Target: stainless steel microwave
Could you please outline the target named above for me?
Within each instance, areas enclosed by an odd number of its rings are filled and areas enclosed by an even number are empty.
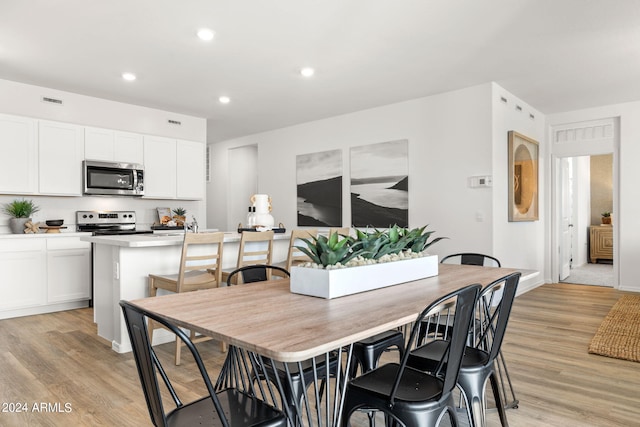
[[[89,195],[108,195],[131,196],[144,196],[144,165],[136,164],[83,160],[84,184],[84,194]]]

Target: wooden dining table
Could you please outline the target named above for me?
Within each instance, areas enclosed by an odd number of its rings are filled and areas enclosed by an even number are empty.
[[[320,356],[328,359],[330,354],[335,357],[336,352],[349,364],[353,343],[385,331],[410,324],[426,306],[438,298],[467,285],[478,283],[484,286],[518,269],[439,264],[439,272],[436,276],[334,299],[325,299],[290,293],[288,279],[284,279],[134,300],[133,304],[163,317],[176,325],[225,342],[229,344],[229,358],[243,354],[254,354],[271,363],[296,364]],[[338,425],[345,382],[338,379],[332,397],[327,395],[325,417],[317,415],[288,414],[298,418],[298,425],[303,424],[303,419],[315,425]],[[222,375],[232,376],[228,365]],[[232,362],[235,367],[243,362]],[[306,405],[308,412],[313,404]],[[302,412],[304,404],[297,411]]]

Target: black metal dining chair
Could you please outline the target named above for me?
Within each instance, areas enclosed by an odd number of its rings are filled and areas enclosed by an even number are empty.
[[[399,424],[405,426],[419,426],[423,427],[436,426],[446,413],[449,417],[452,427],[458,425],[452,392],[456,384],[474,308],[481,286],[476,284],[459,289],[429,304],[418,316],[411,331],[406,350],[413,349],[417,343],[418,333],[421,323],[433,321],[441,324],[447,317],[451,325],[451,334],[447,340],[441,340],[445,350],[436,370],[430,373],[415,369],[407,365],[409,351],[405,353],[400,363],[388,363],[349,381],[347,385],[341,425],[347,427],[352,413],[357,410],[375,410],[383,412],[388,423]]]
[[[498,376],[499,381],[505,408],[517,408],[519,403],[509,373],[506,361],[501,351],[500,351],[496,360]],[[446,256],[439,262],[443,264],[472,265],[492,267],[501,267],[500,261],[495,257],[480,253],[465,252],[453,254]]]
[[[239,426],[286,427],[289,422],[282,412],[258,398],[253,393],[230,387],[215,391],[201,357],[193,343],[183,331],[164,319],[125,301],[120,301],[139,376],[152,423],[156,426],[192,426],[197,425],[233,427]],[[207,390],[207,395],[189,403],[182,403],[167,374],[163,368],[151,345],[147,328],[147,319],[151,319],[174,333],[189,349],[195,361]],[[162,392],[158,380],[158,375],[161,377],[173,400],[174,408],[165,413]]]
[[[317,380],[321,380],[321,386],[318,392],[319,396],[322,395],[328,378],[336,377],[340,367],[338,361],[339,359],[335,353],[331,353],[328,357],[317,357],[311,360],[293,364],[287,364],[280,362],[275,362],[271,364],[258,363],[259,361],[254,359],[254,365],[259,368],[253,373],[254,379],[262,380],[266,378],[273,382],[280,382],[284,394],[283,399],[288,407],[289,413],[298,415],[301,411],[301,402],[306,391]],[[271,265],[248,265],[237,269],[230,273],[228,281],[229,286],[239,283],[254,283],[269,280],[272,273],[276,271],[280,272],[280,276],[289,277],[289,272],[282,267]],[[242,281],[235,280],[241,275]]]
[[[252,283],[270,280],[275,274],[275,272],[280,273],[276,276],[283,277],[289,277],[290,275],[289,271],[283,267],[272,265],[249,265],[238,268],[232,271],[229,275],[227,281],[227,285],[233,285],[245,283]]]
[[[472,340],[465,349],[458,379],[458,383],[471,427],[484,427],[486,402],[485,392],[487,380],[490,381],[500,420],[503,427],[508,426],[503,399],[501,395],[495,364],[503,341],[521,273],[513,273],[497,280],[486,286],[481,292],[475,308],[475,314],[470,327]],[[446,349],[443,339],[429,342],[414,349],[409,355],[407,364],[411,367],[429,372],[436,371]]]
[[[443,257],[440,262],[444,264],[474,265],[481,266],[501,267],[500,261],[496,258],[492,256],[484,254],[478,253],[470,253],[461,253],[453,254]]]

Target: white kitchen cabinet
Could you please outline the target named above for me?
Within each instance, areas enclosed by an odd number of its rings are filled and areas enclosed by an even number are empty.
[[[126,163],[144,164],[143,149],[143,136],[139,134],[116,131],[108,129],[85,127],[85,159],[90,160],[110,161]]]
[[[97,128],[87,127],[85,129],[84,139],[85,159],[87,160],[114,161],[115,134],[114,130]]]
[[[0,242],[0,318],[3,318],[2,311],[20,309],[38,306],[46,303],[46,247],[44,239],[7,239]]]
[[[92,296],[91,289],[92,282],[91,273],[91,244],[80,240],[81,236],[89,233],[70,236],[60,234],[49,236],[45,234],[0,237],[0,319],[87,307]]]
[[[81,300],[87,300],[91,298],[91,243],[80,241],[80,237],[64,237],[64,238],[47,239],[47,303],[56,303]]]
[[[84,157],[84,128],[80,126],[64,123],[45,121],[39,121],[39,136],[38,141],[39,163],[39,194],[82,196],[82,161]]]
[[[177,172],[176,151],[176,140],[168,138],[153,136],[144,136],[145,195],[146,198],[176,199],[176,181]]]
[[[33,194],[37,192],[38,163],[37,158],[37,140],[36,136],[37,126],[37,121],[33,119],[15,116],[0,114],[0,193],[9,194]]]
[[[116,131],[115,133],[114,160],[120,162],[140,164],[144,164],[144,159],[143,136],[140,134]]]
[[[204,198],[205,190],[205,145],[199,142],[178,140],[176,150],[176,164],[177,171],[176,196],[179,199],[194,200],[200,200]]]

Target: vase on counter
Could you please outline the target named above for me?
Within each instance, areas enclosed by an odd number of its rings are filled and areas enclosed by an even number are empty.
[[[274,225],[274,218],[270,213],[272,209],[270,196],[263,194],[253,194],[250,199],[252,205],[255,209],[255,213],[253,213],[253,226],[257,227],[261,227],[269,229],[272,229]]]
[[[25,230],[25,223],[31,221],[31,218],[10,218],[9,221],[9,227],[12,233],[15,234],[24,234]]]

